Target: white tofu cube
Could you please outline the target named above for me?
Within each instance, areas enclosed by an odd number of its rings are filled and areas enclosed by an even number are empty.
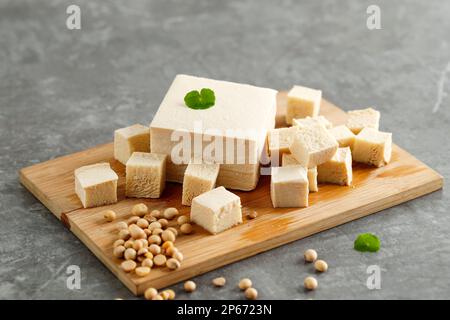
[[[313,117],[318,116],[320,109],[321,100],[322,96],[322,91],[300,86],[294,86],[288,93],[287,100],[286,123],[290,125],[293,123],[293,119],[298,118],[304,118],[308,116]]]
[[[134,152],[127,162],[126,165],[126,197],[145,198],[159,198],[164,190],[165,184],[166,158],[167,156],[162,154]]]
[[[288,166],[284,167],[272,167],[271,188],[270,190],[272,203],[274,208],[281,207],[308,207],[308,201],[309,187],[306,169],[301,166]]]
[[[81,201],[84,208],[93,207],[116,203],[117,201],[117,186],[118,176],[111,168],[109,163],[100,163],[81,167],[74,171],[75,179],[75,191]]]
[[[337,141],[338,143],[340,148],[348,147],[353,148],[354,141],[355,139],[355,135],[348,127],[344,125],[340,125],[329,129],[329,131]]]
[[[215,164],[203,163],[201,161],[197,161],[193,159],[188,165],[184,175],[183,187],[182,196],[182,205],[190,206],[193,198],[208,191],[212,190],[215,186],[220,166],[219,164]]]
[[[349,111],[348,113],[347,126],[354,134],[358,134],[363,128],[371,128],[379,130],[380,112],[371,108],[367,108],[365,109]]]
[[[351,151],[349,147],[339,148],[335,154],[332,159],[322,164],[317,167],[318,175],[318,179],[319,183],[329,183],[349,186],[352,182],[352,160]]]
[[[291,127],[287,128],[283,128],[273,129],[269,131],[268,136],[268,144],[269,154],[271,158],[272,163],[277,160],[279,161],[274,165],[278,166],[281,158],[284,153],[290,153],[289,148],[292,139],[297,129],[296,127]]]
[[[338,144],[335,138],[321,125],[317,124],[303,127],[298,127],[298,130],[295,135],[289,148],[291,153],[298,162],[301,165],[307,168],[312,168],[331,159],[338,147]]]
[[[354,162],[360,162],[379,167],[383,166],[390,162],[392,151],[392,133],[383,132],[370,128],[365,128],[356,136],[352,153]]]
[[[228,191],[223,187],[219,187],[195,197],[192,201],[190,216],[191,221],[202,227],[209,232],[213,234],[219,233],[236,225],[242,223],[242,215],[240,198],[236,195]]]
[[[309,168],[307,171],[307,175],[309,186],[309,191],[312,192],[317,192],[318,190],[317,176],[318,176],[317,170],[317,166],[313,168]],[[283,167],[291,165],[299,165],[298,161],[290,154],[283,154],[282,159],[282,165]]]
[[[333,127],[333,124],[325,117],[321,115],[318,115],[320,116],[301,118],[297,119],[293,119],[293,126],[307,126],[313,124],[319,124],[323,125],[326,129],[329,129]]]
[[[140,124],[136,124],[128,127],[115,130],[114,135],[114,158],[120,162],[125,165],[128,160],[134,152],[150,152],[150,134],[149,127],[144,126]]]

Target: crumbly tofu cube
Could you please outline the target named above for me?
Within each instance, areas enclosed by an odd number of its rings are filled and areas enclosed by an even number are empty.
[[[291,153],[300,164],[306,168],[313,168],[331,159],[338,147],[338,144],[335,138],[320,124],[311,124],[313,125],[302,127],[298,127],[298,129],[292,140],[292,142],[289,148]]]
[[[354,141],[355,139],[355,135],[348,127],[344,125],[340,125],[329,129],[329,131],[337,141],[338,143],[340,148],[348,147],[353,148]]]
[[[184,176],[182,196],[182,204],[186,206],[190,206],[192,202],[192,199],[199,195],[211,190],[214,189],[219,171],[220,165],[212,163],[202,163],[201,160],[197,160],[193,159],[188,165],[185,172]]]
[[[306,169],[299,165],[296,166],[292,165],[291,166],[281,167],[273,167],[271,175],[271,188],[270,190],[272,203],[274,208],[281,207],[308,207],[308,202],[309,186]]]
[[[317,170],[317,166],[313,168],[309,168],[307,171],[307,176],[309,184],[309,191],[312,192],[317,192],[318,190],[317,176],[318,176]],[[283,154],[282,159],[282,165],[283,167],[291,165],[299,165],[298,161],[290,154]]]
[[[383,132],[370,128],[365,128],[356,136],[353,148],[353,161],[360,162],[380,167],[389,163],[391,159],[392,149],[392,133]]]
[[[339,148],[335,154],[332,159],[322,164],[317,167],[318,175],[318,181],[321,183],[329,183],[343,185],[351,185],[352,181],[352,160],[351,151],[349,147]]]
[[[116,203],[117,201],[117,186],[118,176],[111,168],[109,163],[100,163],[81,167],[74,171],[75,177],[75,191],[81,201],[84,208],[93,207]]]
[[[164,190],[165,185],[166,159],[167,155],[151,153],[134,152],[127,162],[126,165],[126,197],[145,198],[159,198]]]
[[[358,134],[363,128],[371,128],[379,130],[380,112],[371,108],[367,108],[365,109],[349,111],[348,113],[347,126],[354,134]]]
[[[182,183],[184,170],[192,157],[200,156],[213,145],[214,149],[214,158],[212,162],[221,164],[217,183],[228,188],[243,190],[252,190],[256,187],[259,177],[259,161],[266,148],[265,144],[268,130],[275,128],[276,103],[277,91],[272,89],[264,88],[243,84],[184,75],[177,75],[171,85],[150,125],[151,151],[169,155],[167,171],[167,178],[171,181]],[[186,106],[184,99],[186,93],[208,87],[215,92],[215,105],[205,110],[195,110]],[[176,159],[177,152],[171,153],[186,141],[189,149],[184,148],[180,154],[184,155],[183,159]],[[226,146],[236,146],[234,151]],[[197,141],[198,148],[194,147]],[[244,147],[240,148],[241,142]]]
[[[240,198],[236,195],[230,192],[221,186],[212,190],[195,197],[192,201],[190,216],[191,221],[202,227],[209,232],[213,234],[216,234],[232,227],[238,224],[242,223],[242,215]]]
[[[120,162],[125,165],[133,153],[134,152],[150,152],[150,132],[149,127],[140,124],[136,124],[128,127],[115,130],[114,135],[114,158]]]
[[[325,117],[321,115],[318,115],[320,116],[301,118],[297,119],[293,119],[293,126],[306,126],[317,123],[322,125],[327,129],[333,128],[333,124]]]
[[[269,131],[268,136],[268,148],[272,163],[273,162],[278,159],[278,163],[275,165],[278,165],[281,158],[284,153],[290,153],[289,148],[292,138],[296,131],[298,127],[290,127],[288,128],[283,128],[273,129]]]
[[[300,86],[294,86],[288,93],[287,100],[286,123],[292,126],[293,119],[298,118],[304,118],[308,116],[313,117],[318,116],[320,109],[321,100],[322,96],[322,91]]]

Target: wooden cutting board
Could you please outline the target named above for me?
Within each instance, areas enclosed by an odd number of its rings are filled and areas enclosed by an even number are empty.
[[[113,144],[109,143],[86,150],[31,166],[20,170],[20,182],[33,194],[60,220],[136,295],[142,294],[148,286],[162,288],[233,262],[310,235],[399,204],[442,188],[444,179],[436,172],[394,144],[391,163],[385,167],[377,168],[356,164],[353,169],[353,185],[349,187],[330,185],[319,185],[319,193],[310,193],[310,204],[309,208],[272,209],[269,191],[270,177],[262,176],[257,188],[250,192],[234,192],[241,197],[244,215],[251,210],[258,211],[258,217],[253,220],[244,219],[243,224],[217,235],[211,235],[196,225],[192,235],[180,236],[175,243],[185,257],[181,267],[175,271],[171,271],[166,268],[154,268],[147,277],[140,278],[133,274],[127,274],[119,268],[120,261],[112,256],[112,243],[116,239],[115,222],[128,218],[133,205],[142,202],[146,203],[151,209],[163,209],[170,206],[177,207],[182,214],[189,214],[189,208],[181,206],[181,185],[168,183],[162,198],[149,200],[137,199],[126,199],[124,195],[124,166],[113,159]],[[108,161],[119,176],[118,189],[119,202],[113,205],[88,209],[83,208],[74,191],[74,169],[85,165]],[[323,99],[321,113],[336,125],[345,123],[346,113]],[[279,93],[278,101],[277,126],[284,126],[284,116],[286,93]],[[101,212],[106,209],[113,209],[118,215],[118,219],[112,223],[104,222]]]

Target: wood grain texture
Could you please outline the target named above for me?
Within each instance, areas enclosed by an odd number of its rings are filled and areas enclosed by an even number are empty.
[[[353,170],[353,185],[349,187],[330,185],[319,185],[319,192],[310,194],[310,204],[308,208],[272,209],[269,190],[270,177],[262,176],[256,190],[249,192],[234,192],[241,197],[244,215],[251,210],[258,211],[258,217],[253,220],[244,219],[243,224],[217,235],[211,235],[196,225],[192,235],[179,237],[175,245],[182,251],[185,257],[181,268],[175,271],[170,271],[165,268],[154,268],[147,277],[140,278],[132,274],[127,274],[119,269],[119,260],[112,256],[112,243],[116,239],[115,224],[104,222],[101,212],[106,209],[113,209],[118,215],[116,222],[129,217],[132,205],[143,202],[153,209],[162,209],[169,206],[177,207],[182,214],[189,214],[189,208],[181,206],[181,185],[168,183],[161,199],[126,199],[124,195],[124,166],[113,159],[113,144],[110,143],[25,168],[20,171],[20,181],[31,192],[57,217],[135,294],[142,294],[148,286],[161,288],[281,245],[336,226],[415,198],[442,188],[444,179],[437,173],[394,144],[392,162],[385,167],[377,168],[355,163]],[[84,210],[74,191],[74,180],[73,171],[80,166],[108,161],[119,176],[117,204]],[[345,123],[346,113],[324,99],[320,111],[336,125]],[[277,127],[284,126],[284,116],[286,93],[279,94],[277,121]]]

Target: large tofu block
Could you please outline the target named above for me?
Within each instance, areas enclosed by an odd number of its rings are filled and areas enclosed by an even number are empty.
[[[167,156],[163,154],[148,153],[138,152],[134,152],[127,162],[126,165],[126,197],[145,198],[159,198],[164,190],[165,184],[166,160]]]
[[[111,168],[109,163],[100,163],[81,167],[74,171],[75,179],[75,191],[81,201],[84,208],[100,206],[115,203],[117,202],[117,186],[118,176]]]
[[[211,190],[215,187],[216,182],[219,171],[220,165],[216,164],[202,163],[200,160],[196,161],[194,158],[188,165],[185,172],[184,177],[182,195],[182,205],[190,206],[192,202],[192,199],[199,195]]]
[[[312,124],[319,124],[323,125],[326,129],[329,129],[333,127],[333,124],[325,117],[321,115],[318,115],[320,116],[301,118],[297,119],[293,119],[293,126],[308,126]]]
[[[292,138],[295,133],[297,129],[296,127],[291,127],[287,128],[283,128],[273,129],[269,131],[268,136],[268,148],[272,163],[273,163],[277,160],[276,166],[278,166],[282,155],[286,153],[290,153],[289,147],[291,143]]]
[[[299,127],[292,140],[290,147],[290,152],[299,163],[301,165],[307,168],[313,168],[331,159],[338,147],[338,144],[335,138],[320,124],[313,124],[309,126]]]
[[[281,207],[308,207],[308,199],[309,189],[306,169],[304,167],[297,165],[298,166],[274,167],[272,168],[271,181],[271,188],[270,190],[272,203],[274,208]]]
[[[315,168],[309,168],[307,171],[307,175],[309,186],[309,191],[312,192],[316,192],[318,191],[318,187],[317,176],[318,176],[317,167],[313,167]],[[283,154],[282,157],[282,165],[283,167],[293,165],[299,165],[298,161],[290,154]]]
[[[365,128],[356,136],[353,148],[353,160],[357,162],[361,162],[379,167],[383,166],[390,162],[392,151],[392,133],[385,132],[381,132],[375,129],[369,128]]]
[[[308,116],[313,117],[318,116],[320,110],[320,106],[322,95],[322,91],[300,86],[294,86],[288,93],[287,100],[286,123],[290,125],[293,123],[293,119],[298,118],[304,118]]]
[[[354,134],[358,134],[363,128],[371,128],[379,130],[380,112],[371,108],[365,108],[367,109],[354,110],[348,112],[347,126]]]
[[[352,160],[351,151],[349,147],[339,148],[335,154],[332,159],[322,164],[317,167],[318,175],[318,181],[321,183],[329,183],[343,185],[351,185],[352,181]]]
[[[134,152],[150,152],[150,132],[148,127],[140,124],[136,124],[128,127],[115,130],[114,135],[114,158],[120,162],[125,165],[128,160]]]
[[[230,192],[223,187],[219,187],[195,197],[192,202],[190,216],[191,221],[202,227],[206,230],[213,234],[219,233],[236,225],[242,223],[242,215],[240,198],[236,195]]]
[[[340,125],[329,129],[329,131],[336,140],[341,148],[348,147],[352,148],[354,143],[355,138],[355,134],[346,126],[344,125]]]
[[[245,190],[251,190],[255,188],[259,178],[259,162],[261,155],[265,150],[267,132],[275,127],[276,99],[277,91],[271,89],[263,88],[242,84],[183,75],[177,75],[169,89],[150,125],[151,151],[169,155],[167,171],[167,176],[170,181],[182,182],[184,170],[191,158],[203,156],[203,160],[207,160],[221,165],[217,183],[229,188]],[[189,91],[210,88],[215,92],[215,105],[206,110],[195,110],[185,106],[184,97]],[[209,152],[214,149],[214,158],[205,157],[205,153]]]

